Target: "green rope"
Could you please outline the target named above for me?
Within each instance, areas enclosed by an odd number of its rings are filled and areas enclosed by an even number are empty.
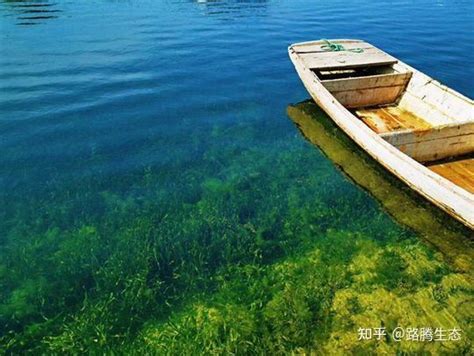
[[[322,49],[326,51],[348,51],[356,53],[362,53],[364,50],[361,48],[346,49],[343,45],[331,42],[328,40],[323,39],[322,41],[326,42],[325,43],[325,44],[321,46],[321,50]]]

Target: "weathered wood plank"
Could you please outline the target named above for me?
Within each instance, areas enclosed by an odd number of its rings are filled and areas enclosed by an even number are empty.
[[[395,58],[376,48],[372,47],[361,53],[357,53],[348,51],[334,52],[328,52],[300,54],[299,55],[307,68],[322,70],[326,69],[343,68],[371,67],[374,66],[389,65],[398,62]]]
[[[390,104],[394,103],[403,91],[406,85],[395,86],[363,89],[356,90],[342,91],[332,93],[339,102],[347,108],[356,108]]]
[[[406,129],[415,130],[428,130],[432,128],[432,125],[420,117],[417,116],[411,112],[402,109],[397,106],[389,106],[381,108],[381,112],[388,117],[393,120],[397,121],[400,125]]]
[[[439,164],[431,165],[427,167],[438,174],[451,181],[457,185],[474,194],[474,158],[469,158],[471,159],[466,159],[457,161]]]
[[[383,133],[390,132],[403,129],[403,128],[398,122],[390,120],[385,120],[379,115],[375,112],[368,110],[363,113],[357,112],[359,117],[376,133]]]
[[[468,122],[467,123],[458,125],[450,125],[421,130],[410,131],[410,130],[381,134],[381,137],[407,155],[418,161],[427,162],[452,157],[458,156],[474,152],[474,123]]]
[[[360,118],[377,133],[381,134],[404,130],[425,130],[433,128],[429,123],[409,112],[401,109],[396,106],[389,106],[387,107],[382,107],[366,109],[361,109],[356,111],[357,116]]]
[[[389,141],[393,144],[400,145],[419,142],[421,140],[440,139],[452,137],[467,136],[474,135],[474,122],[466,121],[466,122],[441,126],[431,126],[425,122],[428,127],[422,126],[417,126],[414,131],[406,131],[385,133],[380,136]],[[474,141],[470,144],[474,145]]]
[[[472,152],[472,146],[470,142],[474,136],[470,135],[470,137],[466,136],[444,138],[426,141],[423,140],[418,142],[406,144],[398,146],[394,145],[396,147],[402,152],[414,159],[420,162],[428,162],[457,156],[467,154]]]
[[[411,72],[406,72],[404,73],[400,73],[380,74],[361,77],[344,78],[327,80],[322,80],[323,85],[332,93],[344,91],[364,89],[395,86],[406,85],[411,76]]]

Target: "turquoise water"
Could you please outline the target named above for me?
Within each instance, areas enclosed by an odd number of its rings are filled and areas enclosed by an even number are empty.
[[[429,226],[409,224],[345,174],[322,152],[306,141],[286,114],[287,106],[308,98],[286,54],[287,46],[294,42],[323,38],[363,38],[467,96],[474,97],[472,79],[474,4],[470,1],[269,1],[112,1],[75,2],[61,1],[1,1],[0,6],[0,244],[0,344],[4,352],[104,352],[195,353],[199,352],[272,353],[392,350],[467,353],[472,349],[472,269],[469,261],[473,254],[468,232],[420,202],[438,224],[443,240],[462,241],[466,263],[457,261],[451,245],[444,251]],[[464,333],[461,342],[427,343],[357,342],[357,328],[381,325],[460,327]],[[384,303],[399,307],[407,313],[384,310]],[[352,316],[343,314],[351,306]]]

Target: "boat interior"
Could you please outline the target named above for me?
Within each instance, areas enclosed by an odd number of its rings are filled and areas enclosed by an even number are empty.
[[[467,191],[474,193],[474,107],[471,100],[457,93],[365,42],[348,40],[344,42],[345,52],[321,51],[321,44],[303,45],[296,50],[298,54],[326,88],[337,100],[376,133],[403,152]]]

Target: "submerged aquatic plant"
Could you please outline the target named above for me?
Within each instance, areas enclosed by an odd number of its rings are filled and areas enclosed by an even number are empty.
[[[465,274],[450,267],[431,247],[422,245],[413,231],[394,222],[367,193],[352,184],[312,147],[301,141],[287,138],[270,147],[254,144],[258,131],[241,124],[213,130],[213,142],[209,142],[206,134],[199,131],[192,135],[193,162],[186,159],[187,152],[177,150],[174,162],[162,166],[147,166],[127,175],[101,177],[93,175],[70,186],[58,186],[52,194],[41,191],[31,194],[28,204],[5,195],[1,199],[11,201],[0,224],[2,235],[0,258],[0,315],[2,352],[69,353],[110,353],[191,354],[200,352],[219,353],[287,353],[352,351],[372,352],[377,350],[435,352],[443,347],[458,353],[470,349],[472,284]],[[394,344],[388,341],[357,343],[357,327],[382,325],[386,326],[439,323],[446,327],[458,326],[466,333],[460,343],[418,345]]]
[[[432,255],[426,247],[414,241],[405,241],[401,246],[397,243],[381,244],[363,235],[355,235],[349,232],[329,232],[321,234],[313,244],[314,249],[301,256],[295,256],[269,266],[244,265],[223,273],[218,291],[211,298],[196,302],[164,323],[160,322],[146,326],[135,346],[150,352],[165,354],[181,353],[188,354],[201,352],[214,353],[305,353],[336,354],[378,352],[394,353],[399,352],[422,352],[439,353],[444,351],[461,354],[468,352],[470,348],[473,288],[467,277],[446,268],[440,255]],[[407,327],[432,325],[447,328],[460,328],[465,333],[460,341],[433,342],[429,343],[406,342],[396,343],[388,337],[381,340],[359,341],[357,335],[358,327],[385,327],[388,334],[400,325]],[[395,292],[384,275],[386,264],[395,261],[402,261],[402,266],[390,275],[400,281],[404,276],[412,280],[410,285],[398,285]],[[450,298],[448,303],[439,300],[433,292],[440,288],[445,289]],[[418,278],[420,272],[437,274],[440,278],[432,281]],[[349,260],[339,258],[347,246],[354,252]],[[327,249],[329,243],[339,247]],[[431,267],[429,271],[424,271],[428,262]],[[333,263],[327,264],[329,258]]]

